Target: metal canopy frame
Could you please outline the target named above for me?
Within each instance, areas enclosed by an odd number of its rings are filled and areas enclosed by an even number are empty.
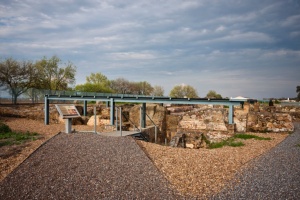
[[[148,96],[138,95],[108,94],[102,93],[104,94],[98,94],[94,96],[74,95],[45,95],[45,124],[48,125],[49,123],[49,105],[50,101],[57,100],[84,101],[84,115],[86,115],[87,103],[89,101],[96,101],[109,102],[111,107],[110,112],[111,125],[114,125],[115,105],[116,102],[129,103],[143,103],[143,109],[146,109],[145,103],[152,103],[175,104],[182,104],[189,105],[187,104],[195,105],[199,104],[214,105],[224,105],[229,106],[229,110],[228,117],[229,124],[234,124],[233,120],[234,106],[239,105],[243,105],[245,101],[240,99],[240,101],[227,99],[219,99],[197,98],[183,98],[161,97]],[[146,118],[142,116],[143,120]],[[147,112],[142,112],[145,113]],[[144,124],[145,127],[145,123]]]

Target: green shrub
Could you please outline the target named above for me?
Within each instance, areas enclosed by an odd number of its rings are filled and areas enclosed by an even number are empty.
[[[9,126],[1,122],[0,123],[0,134],[5,133],[7,133],[12,131]]]

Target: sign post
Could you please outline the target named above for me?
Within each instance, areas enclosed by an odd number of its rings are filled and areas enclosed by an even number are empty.
[[[76,105],[70,105],[59,104],[55,105],[60,115],[65,121],[66,134],[67,133],[71,133],[72,127],[72,118],[76,118],[80,117],[80,115],[78,111],[75,106]]]

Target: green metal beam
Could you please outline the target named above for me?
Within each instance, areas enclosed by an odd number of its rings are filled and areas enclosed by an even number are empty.
[[[110,113],[110,117],[111,125],[114,125],[115,107],[115,102],[132,103],[142,103],[143,109],[147,102],[148,103],[173,104],[188,104],[195,105],[199,104],[214,105],[224,105],[229,106],[229,115],[228,113],[229,124],[233,124],[233,118],[234,108],[233,106],[237,105],[241,105],[246,101],[240,100],[220,99],[195,98],[182,98],[160,97],[147,96],[135,95],[111,94],[100,94],[93,96],[83,96],[74,95],[76,96],[68,95],[45,95],[45,125],[49,124],[49,100],[55,100],[84,101],[85,107],[87,101],[102,101],[110,104],[111,109]]]
[[[114,102],[143,103],[154,103],[175,104],[201,104],[222,105],[239,105],[245,101],[232,101],[228,99],[217,99],[195,98],[181,98],[159,97],[153,97],[149,96],[147,97],[143,97],[135,96],[137,97],[117,96],[76,96],[54,95],[48,95],[48,99],[51,100],[67,100],[76,101],[74,100],[81,101],[97,101],[110,102],[112,98],[113,100],[114,98]]]

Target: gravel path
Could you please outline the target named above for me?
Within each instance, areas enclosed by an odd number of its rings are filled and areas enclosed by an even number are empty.
[[[51,139],[43,145],[36,151],[0,183],[0,199],[183,199],[170,186],[166,180],[132,138],[128,137],[108,137],[92,134],[69,134],[61,133]]]
[[[244,168],[242,172],[237,177],[236,182],[234,181],[225,189],[220,193],[211,199],[300,199],[300,123],[295,123],[296,131],[285,139],[285,140],[267,153],[256,159],[248,166]]]

